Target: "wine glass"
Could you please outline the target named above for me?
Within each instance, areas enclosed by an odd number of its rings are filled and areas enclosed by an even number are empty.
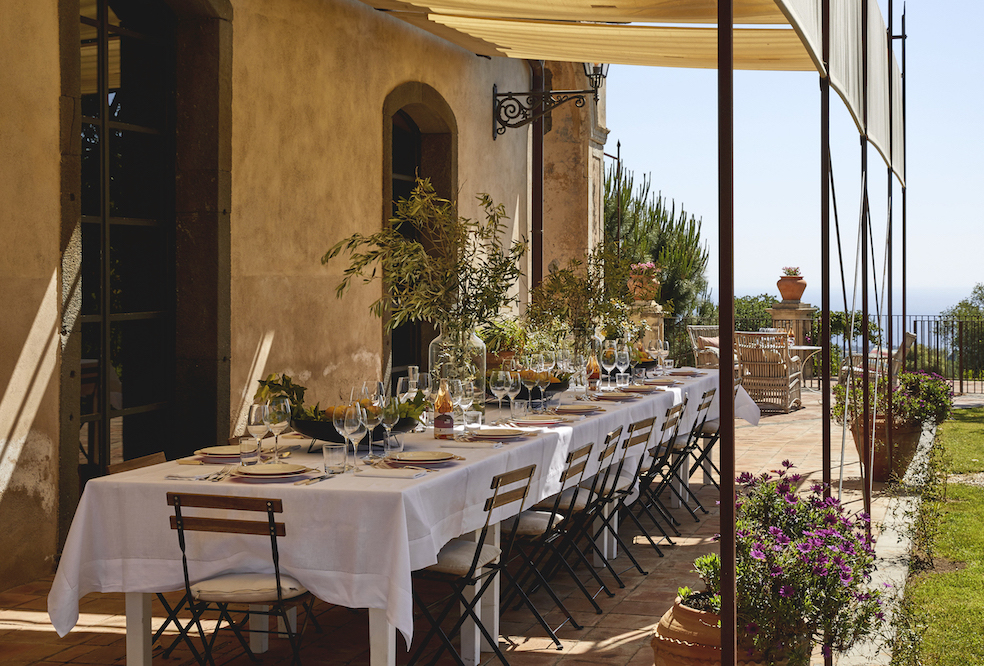
[[[410,401],[414,397],[410,395],[412,388],[415,394],[416,384],[417,380],[413,380],[413,386],[411,389],[411,381],[409,377],[400,377],[397,382],[396,397],[402,402]]]
[[[382,381],[364,382],[361,393],[362,397],[363,413],[365,417],[364,422],[369,435],[368,453],[366,459],[374,461],[377,457],[372,453],[373,435],[373,431],[376,426],[380,425],[382,418],[382,407],[381,403],[385,396],[385,392]]]
[[[510,413],[512,410],[511,404],[518,396],[522,389],[522,382],[520,372],[510,371],[509,373],[509,383],[507,391],[510,403]]]
[[[502,408],[502,399],[507,395],[510,384],[510,372],[498,370],[492,372],[490,379],[490,389],[493,394],[498,400],[498,406],[501,413]]]
[[[537,369],[530,367],[527,363],[527,367],[520,372],[521,384],[526,387],[528,392],[528,397],[530,401],[530,406],[532,406],[533,396],[533,389],[536,388],[537,382]]]
[[[546,350],[541,355],[543,360],[542,365],[542,369],[549,372],[555,367],[557,358],[555,352],[551,350]]]
[[[546,389],[550,386],[551,380],[551,372],[548,370],[539,370],[536,374],[536,382],[537,386],[540,390],[541,395],[540,400],[540,410],[544,412],[546,403]]]
[[[660,359],[659,363],[659,367],[662,369],[665,364],[666,359],[668,358],[670,354],[669,345],[668,341],[660,340],[656,342],[658,346],[657,353]]]
[[[260,455],[262,449],[261,444],[261,440],[270,428],[267,423],[269,408],[267,404],[254,404],[249,406],[246,428],[248,433],[256,439],[257,445],[257,455]]]
[[[616,353],[616,366],[619,372],[624,374],[630,365],[630,354],[627,348],[624,348]]]
[[[473,380],[461,380],[462,394],[458,404],[463,412],[468,411],[473,405],[475,397],[475,385]]]
[[[357,453],[358,443],[366,433],[366,427],[364,419],[364,410],[359,403],[354,402],[345,409],[343,423],[343,429],[345,437],[352,443],[354,454],[357,458]]]
[[[268,408],[267,414],[264,421],[270,430],[275,436],[273,456],[272,463],[279,463],[279,434],[285,430],[289,424],[291,413],[291,405],[287,397],[283,396],[277,396],[272,398],[267,402]]]
[[[452,407],[459,407],[463,397],[464,388],[462,380],[458,379],[450,379],[448,382],[448,386],[449,396],[452,403]]]
[[[616,367],[617,359],[617,354],[614,346],[606,346],[602,349],[600,363],[605,370],[608,382],[608,387],[611,388],[611,372]]]
[[[400,401],[398,397],[386,395],[382,398],[381,405],[381,422],[385,430],[384,451],[390,451],[390,446],[389,442],[392,429],[400,420]]]

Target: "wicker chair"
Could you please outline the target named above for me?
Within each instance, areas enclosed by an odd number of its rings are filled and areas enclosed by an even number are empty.
[[[801,405],[802,372],[800,358],[790,353],[787,333],[769,333],[735,332],[734,337],[735,350],[741,367],[742,385],[754,401],[762,408],[788,412]]]
[[[707,345],[704,341],[708,338],[713,338],[717,339],[719,335],[719,329],[718,325],[688,325],[687,330],[691,344],[695,362],[695,366],[701,368],[719,368],[719,347]]]

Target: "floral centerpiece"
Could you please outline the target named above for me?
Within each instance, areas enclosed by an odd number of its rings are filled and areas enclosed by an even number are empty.
[[[775,476],[743,474],[736,480],[741,487],[736,503],[736,574],[739,659],[772,665],[785,659],[790,666],[808,665],[813,645],[827,639],[833,651],[843,651],[873,633],[883,619],[881,591],[868,587],[875,568],[873,542],[866,532],[870,518],[865,513],[848,514],[836,498],[824,497],[824,486],[815,483],[806,495],[794,492],[801,476],[787,473],[794,466],[787,460]],[[695,560],[695,568],[707,588],[697,591],[681,587],[678,603],[687,608],[719,616],[721,603],[720,557],[711,553]],[[654,651],[668,650],[680,648],[660,633],[673,625],[664,615],[653,639]],[[720,663],[720,637],[717,633],[717,663]]]
[[[911,373],[903,372],[898,374],[898,385],[892,389],[890,377],[883,375],[869,383],[870,414],[872,418],[870,430],[873,436],[872,475],[875,481],[887,481],[893,476],[902,477],[914,456],[923,427],[927,425],[935,426],[949,418],[952,413],[952,389],[948,382],[938,375],[930,373]],[[834,398],[832,413],[837,423],[848,423],[864,465],[869,466],[862,452],[866,450],[863,446],[864,378],[856,376],[852,381],[838,384],[833,388]],[[891,406],[893,448],[889,452],[887,415]]]
[[[629,277],[627,281],[629,292],[636,301],[651,301],[658,298],[660,286],[659,275],[661,270],[659,266],[653,262],[631,263]]]

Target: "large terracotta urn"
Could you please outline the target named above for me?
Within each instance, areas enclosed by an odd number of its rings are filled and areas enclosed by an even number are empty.
[[[660,283],[655,277],[639,274],[632,274],[627,281],[627,285],[630,293],[636,301],[652,301],[659,297]]]
[[[806,281],[799,275],[788,276],[783,274],[777,283],[777,287],[782,297],[783,301],[800,301],[807,285]]]
[[[903,478],[914,457],[922,432],[922,423],[905,426],[895,426],[892,431],[893,447],[891,461],[889,457],[887,441],[886,418],[880,414],[874,420],[874,448],[871,475],[874,481],[885,482],[895,478]],[[861,420],[851,422],[851,432],[860,458],[864,461],[861,443],[863,439]]]
[[[651,641],[655,666],[720,666],[722,661],[720,616],[713,613],[694,609],[681,604],[681,598],[677,597],[673,605],[662,617],[654,631]],[[738,647],[738,666],[758,666],[767,662],[757,653],[753,653],[750,649]],[[796,643],[804,649],[808,649],[808,639],[805,637]],[[786,666],[789,660],[784,659],[775,662],[775,666]]]

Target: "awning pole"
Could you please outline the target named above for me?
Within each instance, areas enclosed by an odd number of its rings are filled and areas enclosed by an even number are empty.
[[[719,255],[719,327],[721,349],[734,349],[733,171],[733,0],[719,0],[718,5],[718,101]],[[720,364],[719,381],[721,435],[720,526],[721,539],[720,544],[722,565],[721,576],[721,622],[722,664],[733,666],[737,663],[737,646],[735,494],[734,372],[731,362]]]
[[[830,38],[830,11],[829,0],[822,0],[822,58],[827,75],[820,78],[821,125],[820,129],[821,173],[821,291],[821,373],[820,381],[822,414],[831,414],[830,393],[831,360],[830,345],[830,182],[830,128],[829,121],[830,103],[829,60]],[[822,479],[825,497],[831,497],[831,452],[832,436],[830,419],[825,417],[822,421]],[[824,666],[832,666],[832,652],[825,649]]]

